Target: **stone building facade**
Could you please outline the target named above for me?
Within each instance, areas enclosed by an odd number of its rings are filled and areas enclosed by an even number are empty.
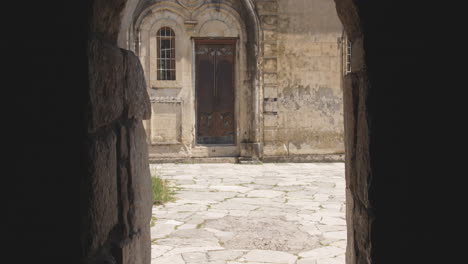
[[[151,160],[159,160],[179,158],[236,157],[247,160],[341,160],[344,155],[342,86],[343,64],[343,32],[333,0],[254,0],[254,6],[247,6],[246,1],[230,0],[148,0],[140,3],[136,10],[136,15],[127,36],[127,46],[139,56],[144,69],[148,93],[151,99],[152,117],[145,124]],[[227,48],[230,55],[220,54]]]

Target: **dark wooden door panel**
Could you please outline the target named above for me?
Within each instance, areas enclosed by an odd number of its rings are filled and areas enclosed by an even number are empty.
[[[231,40],[223,42],[218,40],[212,43],[205,41],[196,42],[195,48],[196,56],[196,83],[197,117],[197,144],[235,144],[235,140],[234,87],[235,42]]]

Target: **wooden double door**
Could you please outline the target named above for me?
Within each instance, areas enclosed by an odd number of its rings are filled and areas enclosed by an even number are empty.
[[[236,43],[236,39],[200,39],[195,41],[196,105],[196,116],[197,120],[196,129],[196,138],[197,144],[226,144],[230,145],[235,144],[236,119],[235,114],[235,71]]]

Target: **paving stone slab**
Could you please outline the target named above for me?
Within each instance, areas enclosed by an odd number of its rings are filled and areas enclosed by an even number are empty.
[[[343,264],[345,263],[345,259],[344,255],[339,256],[334,258],[323,258],[317,259],[317,264]]]
[[[323,234],[324,238],[335,239],[346,239],[347,235],[347,231],[338,231],[334,232],[324,232]]]
[[[243,257],[248,261],[255,262],[260,262],[281,263],[292,264],[297,260],[297,256],[284,252],[279,251],[263,250],[253,250],[249,252]]]
[[[169,246],[151,245],[151,258],[156,258],[161,256],[165,253],[173,249],[173,247]]]
[[[174,232],[175,228],[175,225],[165,224],[158,224],[150,228],[150,230],[152,239],[162,238],[167,236],[173,232]]]
[[[205,252],[191,252],[187,253],[182,253],[183,260],[187,263],[196,263],[194,264],[206,263],[207,261],[207,256]]]
[[[247,253],[247,251],[237,250],[220,250],[218,251],[209,251],[208,254],[208,259],[211,261],[221,260],[226,261],[233,261],[239,258],[245,254]]]
[[[285,194],[285,193],[280,191],[266,190],[256,190],[248,192],[247,196],[250,197],[258,197],[263,198],[261,197],[268,198],[272,198],[281,196]]]
[[[299,259],[296,263],[297,264],[317,264],[317,260],[314,258],[301,258],[303,259]],[[344,264],[346,263],[342,263],[340,264]]]
[[[345,207],[345,180],[343,163],[302,163],[298,164],[288,163],[275,164],[270,163],[259,166],[232,164],[151,164],[151,171],[181,188],[176,193],[176,201],[160,206],[153,206],[152,215],[157,218],[156,225],[151,228],[152,243],[151,247],[153,264],[167,263],[176,264],[204,263],[215,264],[269,264],[287,263],[296,264],[345,264],[346,234]]]
[[[181,255],[179,253],[178,255],[174,255],[164,256],[154,259],[152,259],[152,263],[163,264],[185,264],[185,263]]]
[[[243,193],[247,192],[251,190],[251,188],[243,187],[244,186],[220,185],[213,185],[215,186],[210,186],[209,189],[211,189],[221,191],[234,192]]]
[[[342,248],[340,248],[332,246],[325,246],[308,251],[299,253],[299,257],[300,256],[304,258],[310,258],[312,257],[317,259],[322,258],[326,258],[335,257],[340,255],[344,253]]]
[[[220,250],[225,248],[218,246],[205,246],[201,247],[181,247],[175,248],[164,254],[168,256],[173,255],[178,255],[184,253],[203,252],[207,252],[211,250]]]

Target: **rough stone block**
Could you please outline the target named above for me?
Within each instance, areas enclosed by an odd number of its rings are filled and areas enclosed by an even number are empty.
[[[331,59],[330,62],[330,71],[336,73],[341,73],[342,68],[342,64],[341,60],[335,59]]]
[[[292,32],[290,31],[294,28],[291,25],[291,20],[289,16],[282,14],[280,14],[279,17],[278,21],[278,25],[277,27],[279,32]],[[284,36],[283,33],[282,35]]]
[[[264,145],[264,155],[267,156],[287,156],[288,154],[288,152],[287,145],[280,142],[265,142]]]
[[[264,30],[263,33],[263,39],[266,41],[277,40],[277,34],[276,30]]]
[[[151,144],[179,144],[181,140],[182,128],[182,123],[181,118],[182,107],[180,102],[154,102],[152,105],[153,115],[151,119]]]
[[[322,55],[322,51],[321,44],[319,43],[317,43],[313,42],[315,43],[310,43],[306,45],[304,52],[305,53],[309,56],[320,56]]]
[[[262,28],[275,28],[277,24],[278,20],[278,19],[277,15],[262,15],[264,16],[260,16],[261,24]]]
[[[153,118],[152,123],[152,128],[153,134],[151,140],[151,144],[176,144],[180,143],[179,134],[180,120],[178,121],[177,113],[156,113]]]
[[[277,98],[278,96],[278,88],[275,86],[265,86],[264,89],[264,97],[267,98]]]
[[[92,255],[105,244],[109,237],[111,230],[118,224],[118,204],[117,171],[117,150],[116,146],[117,138],[115,134],[110,130],[105,133],[94,138],[89,139],[87,177],[83,184],[84,194],[83,198],[85,202],[87,211],[84,214],[87,225],[83,231],[87,247],[84,249],[87,255]]]
[[[264,1],[260,2],[256,2],[257,11],[259,15],[265,14],[276,13],[277,11],[278,6],[276,2],[274,1]]]
[[[368,84],[368,80],[362,72],[360,73],[354,73],[346,75],[345,80],[344,98],[345,106],[345,119],[347,120],[345,129],[348,144],[346,145],[347,149],[347,160],[351,164],[350,160],[356,160],[364,164],[368,164],[369,156],[369,126],[367,122],[366,111],[366,100],[367,96],[366,87]],[[362,186],[364,188],[352,189],[357,199],[361,201],[365,206],[369,206],[368,193],[367,188],[370,183],[369,174],[372,169],[367,166],[351,166],[349,172],[346,177],[351,186]],[[356,98],[360,98],[358,101]]]
[[[264,114],[264,124],[265,128],[270,127],[277,127],[278,123],[278,118],[277,114]]]
[[[121,213],[122,216],[125,216],[129,214],[130,206],[129,202],[128,185],[129,178],[128,173],[129,146],[128,143],[129,142],[127,129],[125,126],[121,126],[119,130],[118,151],[119,155],[118,160],[118,167],[120,191]],[[128,239],[130,232],[130,228],[127,217],[123,217],[120,224],[122,227],[123,237]]]
[[[151,248],[150,227],[148,223],[144,228],[140,230],[139,234],[133,237],[128,244],[123,247],[123,253],[122,264],[147,264],[151,263]]]
[[[358,247],[358,251],[364,256],[358,256],[362,260],[367,259],[371,259],[371,254],[369,236],[369,231],[370,233],[369,227],[373,224],[373,220],[369,218],[368,212],[368,208],[362,207],[360,203],[354,202],[354,206],[352,216],[353,220],[352,220],[354,232],[354,238],[355,240],[354,245]],[[365,186],[358,186],[361,188],[365,189]],[[362,263],[361,261],[357,263]]]
[[[265,84],[277,84],[278,77],[276,73],[264,73],[263,77],[264,83]]]
[[[264,102],[264,111],[267,112],[278,112],[278,105],[277,101],[269,100],[265,101]]]
[[[266,128],[264,130],[264,141],[267,142],[273,142],[277,140],[278,138],[277,133],[278,135],[277,129],[276,127],[272,129]]]
[[[121,16],[122,12],[126,6],[126,2],[129,0],[117,0],[113,1],[101,0],[94,0],[92,6],[90,10],[89,18],[90,31],[99,33],[104,35],[112,41],[116,42],[117,40],[121,24]]]
[[[339,56],[340,54],[340,46],[336,43],[322,43],[321,46],[321,50],[322,56]]]
[[[346,180],[346,211],[347,233],[347,248],[355,248],[355,237],[354,239],[355,233],[353,219],[354,219],[353,212],[354,204],[354,200],[353,195],[350,189],[348,180]],[[356,252],[353,250],[347,250],[346,257],[346,263],[352,263],[351,261],[355,259],[356,255],[355,257]],[[349,170],[348,169],[345,173],[345,174],[349,174]]]
[[[88,43],[88,48],[89,82],[90,86],[89,90],[88,121],[88,132],[95,132],[98,128],[111,123],[120,117],[124,108],[124,96],[125,74],[123,53],[121,49],[93,37]]]
[[[291,155],[298,155],[309,154],[313,153],[313,149],[311,145],[306,143],[291,143],[290,141],[288,148]]]
[[[278,52],[277,48],[277,44],[275,43],[269,42],[265,42],[263,45],[263,50],[264,56],[276,56]]]
[[[138,58],[132,52],[123,50],[125,55],[126,69],[126,86],[124,90],[125,96],[125,103],[127,110],[127,118],[133,118],[143,120],[149,119],[151,115],[151,106],[149,96],[147,92],[145,78],[143,69],[141,64]]]
[[[314,60],[313,67],[312,67],[314,71],[329,72],[331,71],[331,59],[328,57],[319,57]]]
[[[149,232],[149,224],[151,217],[152,199],[151,182],[149,166],[148,149],[146,142],[146,135],[141,121],[134,121],[130,127],[128,127],[129,135],[129,144],[130,148],[129,155],[130,168],[129,183],[129,204],[131,205],[128,217],[131,228],[130,232],[135,234]],[[150,242],[148,238],[148,241],[142,241],[142,243],[147,243],[149,248]]]
[[[277,59],[275,58],[266,58],[268,59],[264,59],[263,64],[263,70],[267,72],[276,72],[277,70]]]
[[[351,64],[351,70],[354,71],[359,71],[364,69],[365,64],[364,60],[364,56],[363,39],[361,38],[356,38],[352,44]]]

